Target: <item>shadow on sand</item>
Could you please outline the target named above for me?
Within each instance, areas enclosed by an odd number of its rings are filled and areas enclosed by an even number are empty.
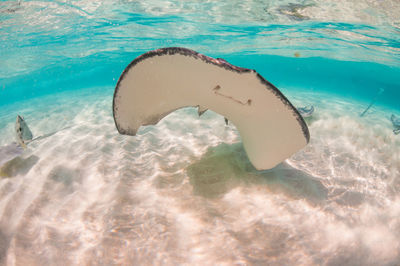
[[[284,162],[272,169],[261,171],[256,170],[249,161],[241,142],[231,145],[223,143],[217,146],[209,148],[200,160],[192,164],[186,169],[195,194],[208,198],[215,198],[220,197],[234,188],[241,186],[249,186],[254,185],[264,187],[273,193],[282,193],[291,198],[298,199],[304,199],[313,204],[319,204],[326,200],[328,192],[327,188],[316,178],[303,171],[297,169]]]
[[[0,167],[0,178],[7,178],[14,177],[19,174],[24,175],[29,172],[30,169],[39,161],[39,157],[35,156],[36,155],[32,155],[27,158],[23,158],[19,156],[9,161]]]

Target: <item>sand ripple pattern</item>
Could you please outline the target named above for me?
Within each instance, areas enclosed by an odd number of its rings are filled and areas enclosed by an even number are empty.
[[[365,119],[358,116],[363,103],[352,103],[330,95],[287,92],[291,100],[297,104],[312,103],[316,108],[315,116],[310,121],[311,142],[306,148],[271,171],[256,171],[249,163],[234,125],[225,126],[223,117],[208,111],[199,119],[194,108],[181,109],[162,120],[158,125],[141,128],[136,137],[122,136],[117,133],[112,117],[110,95],[95,89],[89,93],[67,93],[40,99],[48,102],[47,110],[33,109],[22,110],[35,135],[56,131],[53,135],[31,144],[23,157],[37,156],[36,162],[23,171],[16,171],[14,177],[0,180],[0,264],[7,265],[173,265],[179,264],[204,265],[218,264],[225,265],[398,265],[400,261],[400,158],[399,153],[400,139],[392,134],[388,117],[391,113],[383,107],[374,107]],[[1,114],[5,125],[0,129],[2,145],[11,137],[13,118],[12,113],[22,106],[13,105]]]

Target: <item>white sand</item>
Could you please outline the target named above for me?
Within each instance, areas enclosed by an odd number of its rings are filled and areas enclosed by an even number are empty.
[[[70,265],[153,264],[230,265],[235,264],[316,265],[395,265],[400,263],[400,153],[400,136],[393,135],[389,118],[391,111],[375,105],[364,118],[358,117],[368,103],[357,103],[336,96],[287,90],[287,96],[296,105],[314,104],[316,110],[310,124],[311,142],[307,147],[273,170],[258,172],[251,166],[240,144],[240,139],[233,125],[225,126],[223,117],[208,111],[199,119],[195,108],[177,110],[156,125],[141,128],[136,137],[118,135],[111,113],[112,88],[99,88],[86,91],[59,94],[1,108],[0,146],[12,141],[14,117],[17,113],[23,115],[35,136],[57,132],[53,135],[32,143],[21,158],[22,163],[10,172],[12,177],[0,180],[0,262],[9,265]]]

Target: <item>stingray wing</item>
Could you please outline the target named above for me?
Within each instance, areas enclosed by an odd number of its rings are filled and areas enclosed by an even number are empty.
[[[114,93],[113,106],[113,113],[116,126],[120,134],[135,135],[140,126],[154,124],[173,111],[183,107],[193,106],[203,110],[210,109],[222,115],[231,121],[237,128],[241,136],[246,151],[250,160],[257,169],[269,169],[281,162],[306,145],[309,140],[309,132],[306,124],[298,112],[280,91],[254,70],[247,69],[234,66],[222,59],[215,59],[185,48],[164,48],[144,53],[129,64],[120,77]]]

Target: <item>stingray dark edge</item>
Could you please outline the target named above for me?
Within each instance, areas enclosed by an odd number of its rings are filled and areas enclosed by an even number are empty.
[[[113,97],[113,115],[115,124],[117,129],[119,133],[127,135],[135,135],[132,130],[128,129],[127,131],[121,129],[117,123],[115,115],[115,111],[116,109],[115,105],[116,95],[119,89],[120,82],[122,81],[131,68],[142,61],[155,56],[170,55],[178,54],[192,57],[196,59],[199,59],[209,64],[212,64],[223,68],[230,71],[241,73],[253,72],[257,74],[257,78],[259,79],[261,83],[266,85],[266,88],[273,92],[273,94],[279,98],[283,104],[289,107],[302,129],[303,134],[307,141],[308,144],[310,137],[308,128],[304,120],[300,114],[297,110],[283,94],[281,91],[268,81],[261,76],[256,70],[239,67],[233,65],[221,58],[216,59],[199,53],[193,50],[187,48],[177,47],[168,47],[166,48],[162,48],[150,51],[143,54],[134,59],[124,70],[119,79],[116,85]],[[159,120],[154,121],[156,124]]]

